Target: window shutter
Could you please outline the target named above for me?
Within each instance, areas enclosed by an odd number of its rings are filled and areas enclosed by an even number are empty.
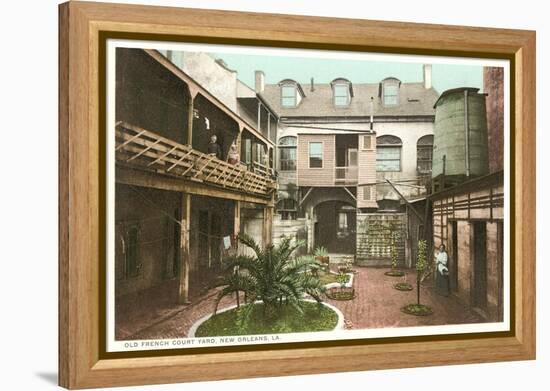
[[[363,189],[363,201],[370,201],[371,199],[371,186],[364,186]]]
[[[372,137],[370,136],[363,136],[363,150],[371,150],[372,148]]]

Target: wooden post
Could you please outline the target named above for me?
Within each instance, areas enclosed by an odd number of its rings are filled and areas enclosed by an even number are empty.
[[[239,156],[239,160],[238,164],[243,161],[244,157],[244,156],[241,155],[242,151],[242,138],[243,128],[244,128],[242,123],[239,123],[238,134],[236,139],[236,143]]]
[[[192,148],[193,132],[194,110],[194,101],[198,91],[189,87],[188,86],[189,90],[187,109],[189,114],[188,117],[187,128],[188,132],[187,137],[187,145],[191,146]]]
[[[265,247],[272,243],[272,234],[273,218],[274,208],[271,206],[266,206],[263,210],[264,214],[263,231],[262,239],[264,248]]]
[[[258,105],[257,122],[257,129],[261,134],[261,106],[262,106],[260,101],[258,101]]]
[[[271,115],[269,111],[268,110],[267,121],[267,130],[268,138],[271,142],[271,125],[270,127],[271,119]]]
[[[234,202],[234,219],[233,234],[235,238],[235,240],[240,232],[240,225],[241,205],[240,201],[236,200]],[[238,248],[238,240],[236,243],[236,248]]]
[[[191,195],[186,193],[181,193],[181,200],[180,205],[182,213],[181,212],[180,233],[180,265],[179,269],[180,273],[179,280],[179,293],[178,298],[180,304],[189,304],[189,280],[190,258],[189,238],[190,226],[191,202]]]
[[[235,250],[236,256],[238,253],[238,246],[239,248],[238,236],[240,232],[240,223],[241,205],[240,201],[236,200],[234,202],[234,219],[233,232],[235,243]],[[240,307],[240,302],[239,291],[237,291],[236,294],[237,307]],[[238,273],[238,267],[237,266],[233,272]]]

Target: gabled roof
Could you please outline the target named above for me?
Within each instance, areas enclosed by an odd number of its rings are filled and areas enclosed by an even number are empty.
[[[279,84],[268,84],[260,95],[280,117],[361,117],[370,115],[370,101],[372,96],[374,103],[374,116],[435,116],[434,105],[439,96],[435,88],[425,89],[422,82],[417,83],[401,83],[399,97],[400,101],[399,105],[388,107],[384,106],[379,96],[379,83],[359,84],[353,84],[354,95],[349,106],[341,107],[335,107],[331,85],[327,83],[320,83],[314,84],[313,92],[309,87],[306,95],[296,108],[281,107],[280,90]]]

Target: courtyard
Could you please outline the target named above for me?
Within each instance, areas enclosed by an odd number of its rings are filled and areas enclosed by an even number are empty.
[[[416,274],[415,269],[407,269],[404,277],[391,277],[384,275],[388,268],[364,267],[357,267],[354,279],[355,299],[346,301],[340,301],[324,298],[324,301],[336,307],[344,314],[346,329],[364,329],[475,323],[484,322],[483,318],[469,307],[464,305],[454,296],[445,297],[436,294],[430,278],[421,285],[421,301],[432,308],[433,314],[429,316],[411,316],[400,311],[402,307],[416,301],[416,290],[405,292],[394,289],[393,285],[398,282],[406,281],[415,286]],[[174,292],[169,283],[161,288],[142,292],[139,297],[128,297],[121,301],[116,322],[116,338],[121,340],[178,338],[186,337],[191,327],[196,321],[213,312],[217,289],[209,290],[188,305],[175,305],[169,292]],[[235,296],[222,298],[220,309],[236,304]]]

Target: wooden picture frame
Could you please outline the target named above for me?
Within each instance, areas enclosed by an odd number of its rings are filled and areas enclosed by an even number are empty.
[[[282,15],[82,2],[71,2],[59,6],[59,101],[59,384],[69,389],[303,374],[534,359],[535,353],[535,32],[531,31]],[[147,39],[192,40],[196,42],[231,43],[263,46],[368,51],[388,53],[497,58],[511,60],[512,185],[515,190],[512,212],[512,238],[511,302],[512,314],[511,331],[488,336],[482,334],[376,340],[365,343],[334,343],[316,346],[284,346],[268,350],[256,347],[253,353],[232,348],[222,352],[179,355],[150,354],[147,358],[132,354],[105,358],[100,346],[104,333],[99,299],[105,290],[100,259],[105,240],[102,195],[105,190],[104,140],[100,136],[100,124],[106,122],[100,99],[105,93],[100,77],[105,59],[104,43],[107,36],[125,36],[130,34]]]

